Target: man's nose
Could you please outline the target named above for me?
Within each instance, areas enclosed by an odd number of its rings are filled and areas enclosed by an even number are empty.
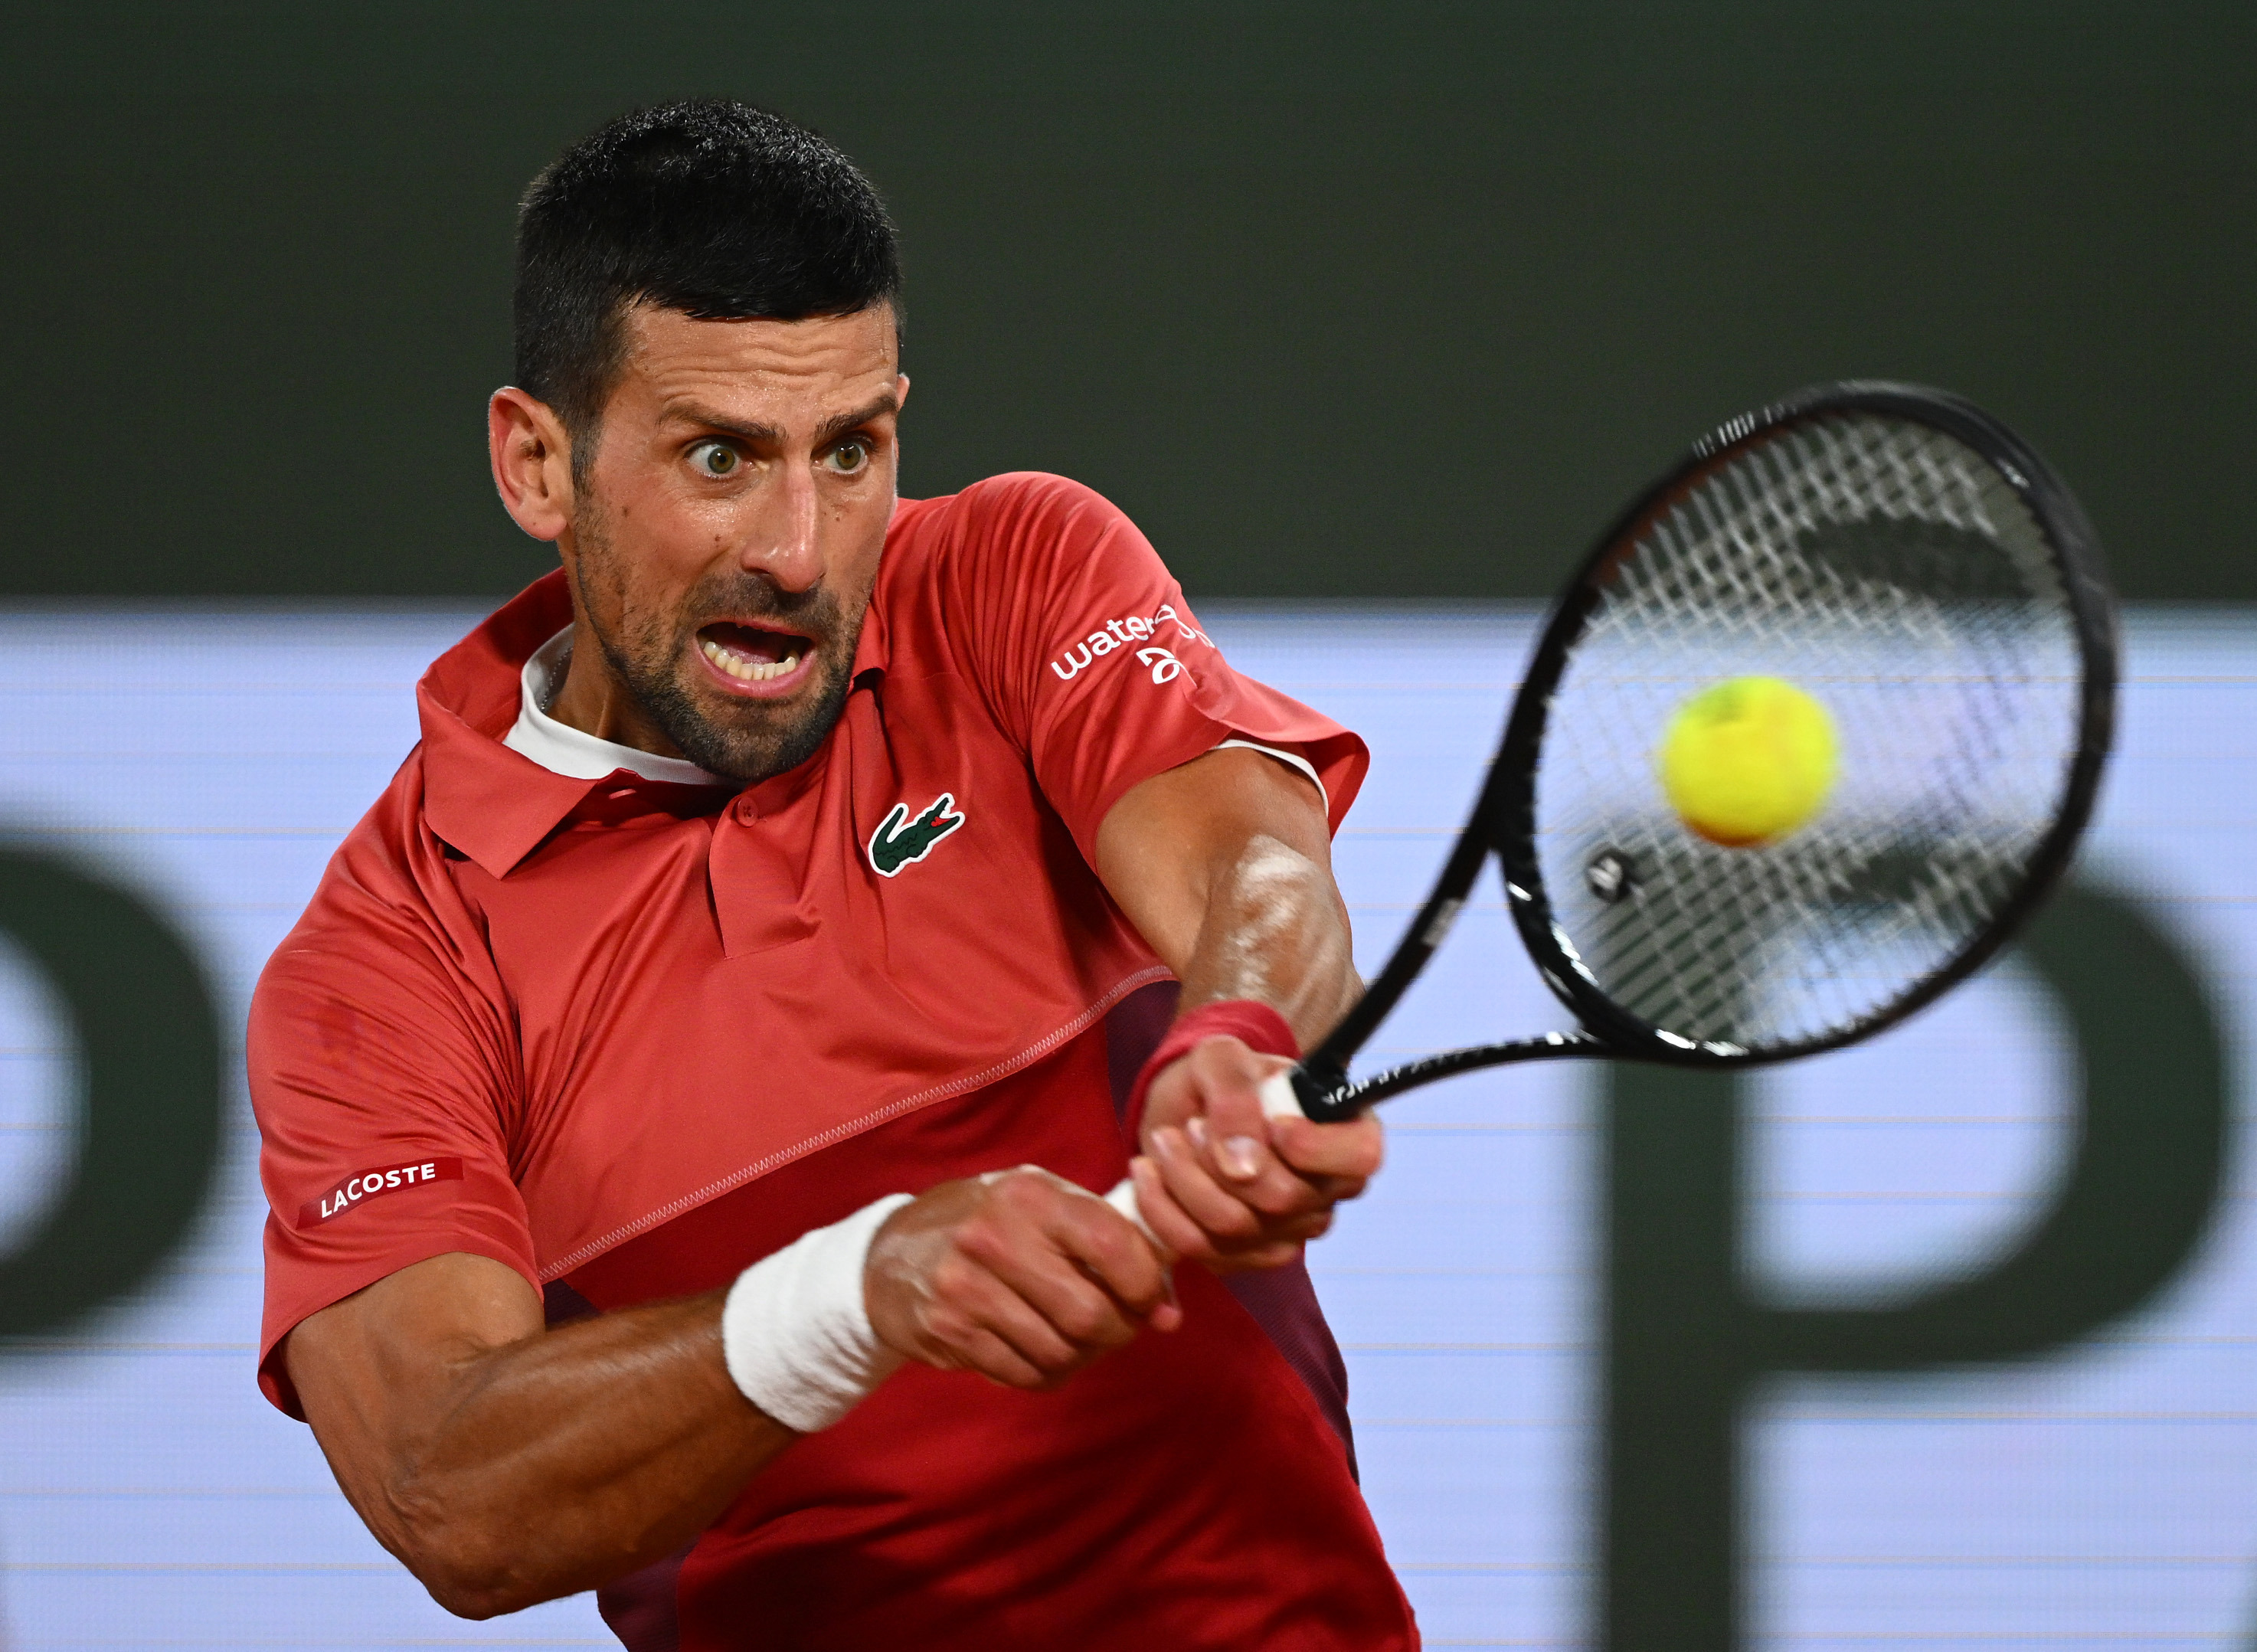
[[[739,554],[739,566],[748,572],[762,572],[783,590],[795,592],[810,589],[820,582],[825,571],[818,535],[819,501],[811,458],[795,458],[783,464],[766,493],[765,505]]]

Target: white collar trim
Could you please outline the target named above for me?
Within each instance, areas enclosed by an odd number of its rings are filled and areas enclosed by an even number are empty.
[[[575,779],[598,780],[624,769],[648,780],[683,784],[736,786],[739,783],[714,775],[685,760],[668,757],[605,740],[551,718],[542,707],[552,698],[557,673],[568,656],[573,629],[569,625],[537,649],[522,668],[520,713],[502,743],[552,772]]]

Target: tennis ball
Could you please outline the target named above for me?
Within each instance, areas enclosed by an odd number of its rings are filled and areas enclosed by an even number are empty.
[[[1784,679],[1749,675],[1716,683],[1687,698],[1672,719],[1658,757],[1662,784],[1668,799],[1691,832],[1727,848],[1762,847],[1804,826],[1822,805],[1836,777],[1838,743],[1832,719],[1817,699]]]

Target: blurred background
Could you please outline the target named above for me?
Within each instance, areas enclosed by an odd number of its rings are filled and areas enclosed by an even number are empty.
[[[1543,599],[1629,492],[1722,417],[1814,379],[1881,375],[1957,389],[2021,429],[2078,489],[2130,603],[2123,745],[2079,886],[2015,959],[1875,1046],[1727,1090],[1654,1092],[1652,1076],[1523,1071],[1426,1091],[1395,1113],[1393,1167],[1315,1262],[1348,1358],[1367,1492],[1434,1646],[2246,1648],[2257,1643],[2257,1265],[2244,1075],[2257,971],[2257,541],[2246,480],[2257,427],[2257,11],[2244,4],[1596,3],[1575,6],[915,5],[829,11],[600,5],[18,9],[0,57],[0,1646],[47,1648],[607,1645],[585,1600],[478,1627],[446,1618],[358,1528],[309,1439],[254,1393],[259,1202],[241,1078],[241,1019],[255,974],[414,737],[412,684],[430,658],[548,564],[492,500],[480,407],[506,377],[513,203],[559,148],[619,109],[691,92],[742,96],[818,126],[864,164],[897,212],[909,263],[905,491],[934,494],[1005,469],[1056,469],[1107,492],[1145,527],[1237,663],[1360,728],[1377,758],[1341,854],[1365,963],[1384,954],[1468,798]],[[1548,1024],[1491,889],[1402,1048]],[[1652,1281],[1692,1254],[1698,1289],[1658,1315]]]

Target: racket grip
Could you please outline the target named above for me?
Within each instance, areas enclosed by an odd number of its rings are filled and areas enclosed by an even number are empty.
[[[1271,1075],[1259,1085],[1257,1093],[1265,1117],[1305,1117],[1291,1081],[1292,1069],[1284,1069]],[[1139,1229],[1158,1251],[1167,1251],[1142,1217],[1134,1178],[1125,1178],[1105,1195],[1103,1200]]]

